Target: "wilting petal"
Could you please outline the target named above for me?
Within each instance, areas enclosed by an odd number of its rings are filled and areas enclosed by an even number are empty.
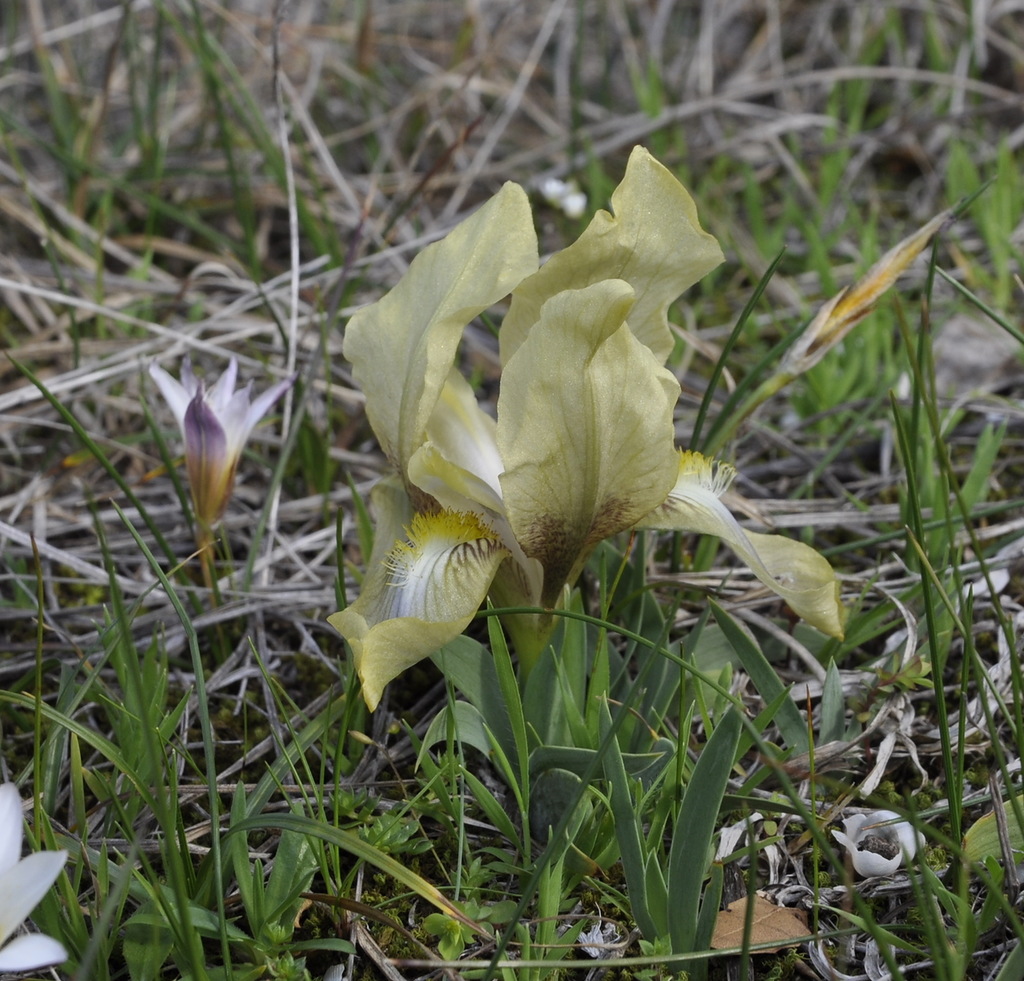
[[[797,341],[788,351],[779,369],[779,374],[794,377],[806,371],[814,365],[872,310],[875,304],[927,245],[944,224],[950,220],[952,212],[946,211],[937,216],[919,230],[903,240],[878,260],[858,282],[842,291],[825,303]]]
[[[630,328],[663,364],[674,346],[666,311],[679,295],[724,260],[716,239],[701,228],[694,202],[678,180],[645,149],[637,146],[631,154],[624,177],[610,199],[614,215],[599,210],[577,241],[549,259],[539,271],[517,287],[499,334],[502,364],[507,364],[537,320],[544,302],[562,290],[579,289],[606,279],[619,279],[628,282],[635,292],[635,305],[630,315]]]
[[[449,374],[463,330],[474,317],[506,295],[537,267],[537,242],[528,200],[522,188],[508,183],[493,198],[441,240],[427,247],[415,258],[398,284],[378,302],[356,313],[347,326],[343,350],[366,397],[366,414],[386,454],[403,474],[412,455],[422,443],[429,420]]]
[[[919,835],[910,824],[893,811],[880,810],[864,814],[856,814],[844,820],[844,832],[833,831],[833,836],[847,850],[855,871],[865,877],[892,874],[904,861],[914,857],[919,847]]]
[[[584,289],[561,292],[544,305],[539,320],[503,371],[498,407],[497,440],[506,469],[501,479],[506,515],[525,555],[538,559],[544,568],[543,604],[556,606],[565,582],[573,583],[594,546],[606,537],[629,527],[664,499],[676,478],[676,455],[673,445],[673,408],[679,393],[678,383],[625,323],[633,304],[633,291],[625,281],[607,280]]]
[[[498,568],[508,554],[500,540],[473,515],[444,512],[432,515],[416,515],[409,530],[409,540],[398,543],[383,562],[373,568],[356,602],[327,619],[350,642],[365,701],[371,710],[377,706],[386,684],[409,667],[428,656],[462,632],[479,609]]]
[[[637,527],[684,531],[717,536],[727,543],[748,566],[758,579],[786,601],[795,613],[828,635],[842,639],[845,612],[840,601],[840,589],[831,566],[818,552],[802,543],[780,536],[745,532],[719,498],[734,477],[733,468],[726,464],[716,464],[696,452],[679,453],[678,481],[664,503],[638,523]]]

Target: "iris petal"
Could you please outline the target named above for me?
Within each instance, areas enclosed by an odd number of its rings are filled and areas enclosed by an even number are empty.
[[[607,279],[626,280],[634,290],[635,302],[629,325],[638,339],[649,347],[663,365],[675,343],[667,319],[667,309],[678,296],[724,260],[716,239],[701,228],[694,202],[678,180],[643,147],[635,147],[631,155],[622,181],[611,196],[612,213],[599,210],[577,241],[551,257],[538,272],[517,286],[499,335],[502,363],[506,365],[538,320],[543,304],[559,291],[580,289]]]
[[[675,378],[662,367],[649,349],[635,338],[625,321],[633,306],[634,292],[625,281],[609,280],[583,289],[561,292],[546,303],[539,320],[503,371],[498,407],[497,439],[506,470],[500,478],[506,512],[515,536],[527,555],[539,560],[544,569],[543,606],[556,606],[565,583],[573,584],[594,546],[601,540],[634,524],[665,498],[674,481],[676,466],[672,412],[680,390]]]
[[[383,561],[372,569],[356,602],[327,619],[350,644],[366,701],[371,710],[379,703],[385,684],[462,633],[482,604],[498,568],[508,554],[500,540],[473,515],[447,512],[430,515],[416,514],[408,531],[408,541],[399,541]]]
[[[729,545],[759,579],[788,603],[795,613],[830,636],[842,638],[845,612],[840,600],[839,586],[829,562],[813,549],[799,542],[779,536],[745,532],[720,499],[735,472],[726,464],[717,464],[697,453],[685,452],[679,454],[679,474],[676,484],[664,502],[639,523],[637,527],[684,531],[717,536]]]
[[[473,318],[508,294],[522,278],[537,269],[537,242],[528,200],[522,188],[508,183],[493,198],[441,240],[421,250],[397,285],[379,301],[355,314],[347,326],[343,350],[366,397],[366,413],[386,455],[404,475],[413,453],[422,445],[427,426],[451,370],[463,331]]]

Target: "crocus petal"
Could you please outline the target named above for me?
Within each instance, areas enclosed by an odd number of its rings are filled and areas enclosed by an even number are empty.
[[[190,402],[184,421],[185,457],[196,514],[200,522],[208,527],[216,523],[225,509],[233,485],[238,456],[229,454],[227,435],[215,412],[200,393]]]
[[[179,426],[183,428],[185,415],[194,393],[190,393],[186,388],[155,362],[149,365],[149,372],[171,409]],[[185,369],[183,364],[182,373],[184,378]]]
[[[218,378],[210,389],[207,398],[217,413],[221,413],[231,400],[234,394],[238,368],[237,359],[232,356],[224,373]]]
[[[378,302],[356,313],[347,326],[343,350],[366,397],[367,416],[386,454],[403,474],[410,457],[423,442],[426,427],[449,374],[464,328],[478,314],[507,295],[518,282],[537,269],[537,242],[528,200],[522,188],[508,183],[493,198],[441,240],[427,247],[416,257],[398,284]]]
[[[538,559],[544,568],[543,604],[555,607],[565,584],[574,582],[593,547],[603,539],[632,525],[665,498],[675,479],[676,455],[673,445],[673,408],[679,393],[678,383],[624,322],[633,305],[633,289],[621,280],[608,280],[580,290],[562,291],[544,305],[539,320],[503,371],[498,406],[497,440],[506,469],[500,479],[507,518],[526,555]]]
[[[577,242],[551,257],[538,272],[517,287],[499,334],[502,364],[507,364],[539,318],[541,307],[555,293],[568,289],[579,289],[606,279],[622,279],[632,286],[636,297],[629,327],[663,364],[672,350],[673,340],[666,316],[668,307],[678,296],[724,260],[716,239],[701,228],[694,202],[678,180],[645,149],[637,146],[631,154],[624,177],[610,199],[614,215],[599,210]]]
[[[410,540],[399,542],[386,558],[371,571],[355,604],[327,618],[350,644],[368,708],[375,709],[388,682],[462,633],[480,607],[498,568],[508,554],[500,540],[473,515],[443,512],[431,515],[416,515],[408,531]]]
[[[870,813],[853,815],[844,821],[844,831],[833,830],[833,835],[848,853],[855,871],[865,877],[892,874],[907,859],[913,858],[919,848],[919,836],[913,827],[894,812],[887,810],[879,810]]]
[[[23,834],[21,797],[14,783],[5,783],[0,786],[0,876],[15,866],[20,858]]]
[[[297,379],[297,374],[294,374],[277,383],[257,397],[248,407],[245,415],[244,428],[247,438],[259,422],[265,417],[280,398],[290,389]]]
[[[57,941],[47,935],[32,933],[21,935],[0,949],[0,972],[28,971],[62,963],[68,959],[67,950]]]
[[[190,357],[186,355],[184,356],[181,371],[181,383],[190,399],[200,390],[201,383],[197,378],[194,373]]]
[[[58,877],[67,859],[66,851],[43,851],[31,854],[22,859],[12,868],[7,870],[0,879],[0,943],[7,939],[27,918]]]
[[[175,381],[166,371],[152,363],[150,373],[170,406],[182,431],[191,491],[197,518],[207,530],[221,517],[231,494],[239,458],[253,429],[296,379],[294,375],[276,384],[253,401],[251,380],[242,390],[234,391],[238,368],[233,357],[225,371],[209,389],[194,376],[190,361],[186,356],[181,367],[182,383]]]
[[[813,549],[799,542],[780,536],[745,532],[720,499],[734,475],[733,469],[726,464],[716,464],[696,452],[679,453],[679,470],[677,483],[664,502],[640,522],[637,527],[684,531],[717,536],[727,543],[761,581],[786,601],[796,614],[830,636],[842,638],[845,612],[840,600],[839,586],[829,562]]]

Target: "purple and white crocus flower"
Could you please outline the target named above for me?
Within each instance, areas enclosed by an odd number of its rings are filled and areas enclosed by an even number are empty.
[[[187,355],[182,364],[180,383],[156,363],[150,365],[150,374],[174,413],[184,439],[186,464],[196,517],[203,531],[207,533],[223,515],[232,491],[238,462],[245,444],[254,428],[295,381],[295,375],[276,384],[254,400],[252,396],[252,381],[236,392],[237,360],[232,358],[226,371],[209,387],[194,375],[190,359]]]
[[[7,942],[23,923],[58,877],[67,859],[67,851],[40,851],[22,858],[23,824],[21,797],[14,783],[5,783],[0,786],[0,973],[29,971],[64,962],[68,956],[63,946],[56,940],[44,934],[24,933]]]

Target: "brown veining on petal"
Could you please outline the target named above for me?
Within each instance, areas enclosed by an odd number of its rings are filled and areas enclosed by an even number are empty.
[[[631,526],[635,521],[632,508],[621,498],[610,498],[596,508],[589,524],[582,523],[577,527],[567,524],[560,515],[551,514],[537,515],[521,537],[520,543],[526,555],[539,560],[544,570],[544,582],[541,599],[544,606],[555,607],[565,583],[573,584],[594,547],[606,538]]]

